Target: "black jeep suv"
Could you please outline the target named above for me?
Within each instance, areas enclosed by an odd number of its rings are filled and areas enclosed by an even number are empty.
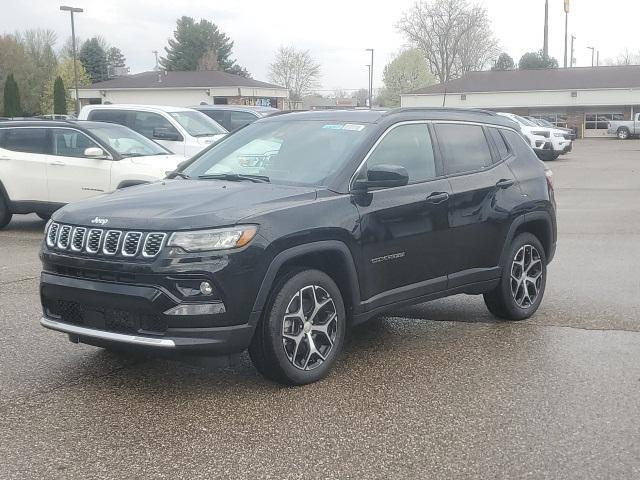
[[[519,321],[532,315],[540,305],[545,289],[547,265],[554,255],[556,240],[555,204],[551,176],[509,119],[482,111],[443,109],[401,109],[392,111],[344,111],[291,113],[258,120],[204,151],[164,181],[129,188],[67,206],[56,212],[48,225],[42,249],[41,298],[44,312],[42,326],[69,334],[70,340],[109,348],[127,346],[146,351],[226,356],[248,349],[256,368],[269,378],[292,385],[316,381],[329,371],[342,349],[347,328],[393,308],[455,294],[482,294],[490,311],[500,318]]]

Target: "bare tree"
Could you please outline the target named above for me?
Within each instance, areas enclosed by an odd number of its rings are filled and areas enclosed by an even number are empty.
[[[605,65],[636,65],[640,64],[640,52],[635,52],[631,51],[626,47],[625,50],[618,55],[615,59],[610,58],[604,61]]]
[[[320,75],[320,65],[313,59],[308,50],[299,50],[292,46],[287,47],[280,47],[276,53],[275,58],[269,69],[269,81],[285,87],[289,92],[290,100],[295,101],[300,101],[304,95],[309,94],[312,90],[318,86]]]
[[[489,18],[485,9],[476,5],[471,5],[465,0],[433,0],[428,2],[420,1],[404,14],[397,26],[398,30],[406,36],[407,40],[421,50],[435,76],[443,83],[451,79],[456,78],[470,71],[483,69],[493,62],[499,53],[498,44],[491,31]]]

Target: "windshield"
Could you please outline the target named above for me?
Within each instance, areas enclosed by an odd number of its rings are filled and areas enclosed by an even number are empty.
[[[536,124],[525,118],[517,115],[514,115],[514,116],[517,120],[517,121],[526,126],[533,127],[537,126]]]
[[[152,141],[140,134],[126,127],[115,124],[105,123],[101,125],[84,126],[91,132],[112,148],[123,157],[142,156],[167,155],[172,153],[160,145]]]
[[[543,119],[538,119],[537,122],[539,125],[550,128],[555,128],[555,125],[554,125],[548,121]]]
[[[184,171],[190,177],[225,174],[248,175],[259,175],[267,178],[273,183],[280,183],[310,185],[323,185],[326,179],[337,172],[366,137],[365,132],[369,127],[363,124],[325,121],[282,120],[284,121],[259,122],[251,124],[235,133],[206,152]]]
[[[223,127],[209,117],[197,111],[193,111],[185,110],[186,111],[171,112],[169,113],[190,135],[195,137],[219,135],[229,133]]]

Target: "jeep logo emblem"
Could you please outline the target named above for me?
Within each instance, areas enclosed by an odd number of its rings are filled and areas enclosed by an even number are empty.
[[[96,224],[103,225],[107,224],[109,220],[105,218],[95,217],[91,222],[92,224]]]

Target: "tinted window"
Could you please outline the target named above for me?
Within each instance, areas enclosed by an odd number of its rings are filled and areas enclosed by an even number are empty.
[[[440,148],[444,157],[445,168],[446,174],[455,174],[477,170],[492,164],[492,160],[489,147],[483,131],[482,127],[477,125],[457,124],[438,124],[436,127]]]
[[[227,128],[227,126],[225,122],[225,113],[227,113],[223,110],[202,110],[202,112],[220,124]]]
[[[520,158],[525,158],[529,157],[534,160],[537,160],[537,157],[533,151],[528,145],[528,141],[519,134],[511,130],[503,130],[504,137],[512,149],[513,152]]]
[[[436,177],[436,169],[432,144],[427,125],[423,124],[412,124],[398,126],[387,133],[367,160],[367,168],[383,164],[403,166],[408,171],[410,183],[428,180]]]
[[[85,158],[84,151],[88,148],[101,148],[100,146],[84,134],[78,131],[69,129],[54,129],[52,132],[52,137],[53,154],[60,156]]]
[[[127,125],[127,117],[129,112],[121,110],[94,110],[90,111],[87,120],[107,122],[119,124],[123,125]]]
[[[165,118],[158,114],[150,112],[134,112],[134,117],[132,129],[138,132],[148,138],[153,138],[153,132],[155,128],[167,129],[167,131],[177,133],[176,128]]]
[[[107,144],[121,155],[125,157],[160,155],[166,155],[171,153],[167,149],[132,130],[123,126],[112,124],[96,123],[85,127],[93,134]]]
[[[49,151],[47,143],[47,130],[42,128],[16,128],[8,131],[5,136],[3,143],[3,148],[14,151],[31,153],[44,154],[48,153]]]
[[[492,136],[494,143],[497,147],[500,159],[504,159],[508,157],[510,152],[509,153],[509,148],[504,139],[499,129],[493,128],[489,128],[490,135]]]
[[[250,123],[251,123],[257,120],[257,117],[250,113],[244,112],[234,111],[230,111],[230,131],[233,131],[243,127]]]

